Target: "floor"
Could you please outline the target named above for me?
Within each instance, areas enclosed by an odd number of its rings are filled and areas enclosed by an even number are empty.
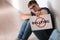
[[[32,33],[29,38],[28,40],[40,40],[33,34],[35,33]]]

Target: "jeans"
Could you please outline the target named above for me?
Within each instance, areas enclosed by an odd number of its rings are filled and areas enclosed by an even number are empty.
[[[25,40],[27,40],[31,33],[32,32],[31,29],[28,18],[27,20],[24,21],[21,27],[21,29],[18,35],[18,40],[20,39]]]
[[[52,32],[52,33],[49,39],[50,40],[60,40],[60,31],[56,29]]]
[[[23,24],[22,23],[21,31],[19,33],[18,38],[23,40],[27,40],[31,33],[34,32],[34,33],[37,37],[38,38],[40,39],[38,40],[48,40],[50,35],[52,31],[52,29],[47,30],[43,30],[33,31],[32,32],[29,20],[25,20]]]

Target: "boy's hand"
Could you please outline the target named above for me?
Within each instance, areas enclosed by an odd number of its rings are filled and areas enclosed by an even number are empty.
[[[38,11],[34,13],[36,14],[35,15],[38,17],[42,14],[40,13],[42,12]]]

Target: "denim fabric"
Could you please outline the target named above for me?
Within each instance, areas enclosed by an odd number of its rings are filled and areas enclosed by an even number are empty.
[[[24,33],[26,26],[27,25],[29,20],[24,20],[23,25],[22,23],[21,29],[18,35],[18,39],[22,39],[22,37]]]
[[[30,35],[32,32],[29,20],[28,22],[25,29],[24,34],[22,38],[22,40],[27,40]]]
[[[56,29],[52,32],[52,33],[49,39],[50,40],[60,40],[60,31]]]

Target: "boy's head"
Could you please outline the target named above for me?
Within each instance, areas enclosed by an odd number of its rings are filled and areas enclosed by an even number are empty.
[[[32,5],[33,4],[34,4],[38,5],[36,1],[30,1],[29,0],[28,7]]]
[[[28,7],[33,13],[39,10],[40,8],[37,2],[35,1],[29,1],[28,6]]]
[[[41,14],[47,14],[51,13],[49,9],[47,8],[41,8],[40,11],[41,9]]]
[[[42,16],[44,14],[48,14],[48,11],[46,9],[42,9],[41,12]]]

